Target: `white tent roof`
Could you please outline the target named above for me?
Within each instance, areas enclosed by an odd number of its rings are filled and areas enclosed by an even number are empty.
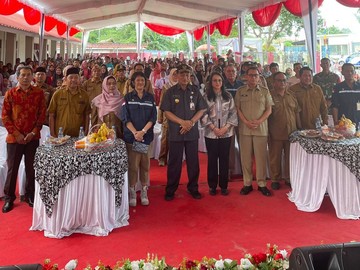
[[[27,0],[22,2],[39,10],[45,14],[50,15],[64,22],[83,30],[91,30],[123,24],[140,21],[148,23],[153,23],[185,30],[192,31],[211,23],[232,17],[238,16],[242,12],[251,11],[283,1],[281,0],[180,0],[97,0],[93,1],[79,0]]]

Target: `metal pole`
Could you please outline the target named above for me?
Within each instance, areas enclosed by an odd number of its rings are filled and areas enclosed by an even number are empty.
[[[39,60],[38,58],[39,64],[40,64],[43,53],[44,36],[44,32],[45,18],[45,14],[42,13],[41,16],[40,24],[39,35]]]

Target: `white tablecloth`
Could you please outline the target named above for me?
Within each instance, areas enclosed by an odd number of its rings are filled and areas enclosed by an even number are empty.
[[[115,206],[115,192],[111,185],[100,176],[92,175],[81,176],[73,180],[64,188],[60,190],[58,199],[54,206],[52,216],[48,218],[45,207],[39,195],[39,185],[36,181],[36,188],[33,212],[33,220],[30,230],[43,230],[46,237],[55,238],[60,238],[71,235],[73,233],[80,233],[101,236],[107,236],[113,229],[128,225],[129,214],[128,195],[128,182],[126,173],[124,177],[125,181],[122,191],[122,199],[120,208]]]
[[[290,174],[292,190],[288,195],[290,201],[294,202],[298,209],[302,211],[311,212],[317,211],[320,207],[326,192],[328,192],[330,198],[334,206],[338,218],[343,219],[360,219],[360,182],[349,169],[340,162],[326,155],[314,154],[308,154],[301,146],[298,142],[291,143],[290,154]]]

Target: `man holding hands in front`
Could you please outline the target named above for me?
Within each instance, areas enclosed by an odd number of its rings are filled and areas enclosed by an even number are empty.
[[[33,79],[33,69],[29,66],[24,66],[17,69],[16,73],[19,85],[6,92],[4,102],[2,113],[2,120],[4,125],[8,132],[6,140],[7,144],[7,158],[8,172],[4,188],[5,198],[5,203],[2,209],[2,213],[7,213],[13,209],[14,202],[16,198],[15,193],[18,170],[23,154],[25,157],[25,170],[26,174],[25,195],[30,207],[33,207],[35,187],[35,171],[33,166],[36,150],[39,145],[40,131],[45,120],[46,110],[46,103],[44,93],[42,89],[32,86],[31,83]]]

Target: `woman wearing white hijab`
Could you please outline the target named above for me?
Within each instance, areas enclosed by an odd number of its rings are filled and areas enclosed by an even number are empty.
[[[158,113],[158,122],[162,125],[162,129],[161,144],[159,158],[159,166],[164,166],[167,164],[168,152],[169,148],[168,143],[168,122],[163,112],[164,111],[159,110]],[[160,107],[165,93],[169,88],[177,84],[178,81],[177,76],[177,68],[172,68],[168,76],[169,81],[163,87],[160,98],[159,107]]]

